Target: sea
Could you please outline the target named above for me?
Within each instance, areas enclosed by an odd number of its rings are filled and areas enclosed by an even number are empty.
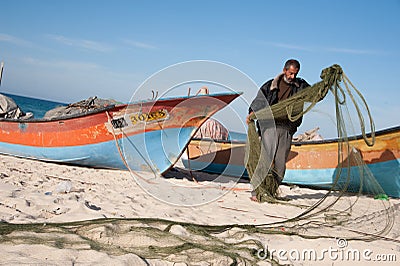
[[[64,103],[58,102],[35,98],[22,96],[6,93],[0,93],[7,96],[13,99],[23,112],[27,113],[28,112],[32,112],[34,116],[34,118],[43,118],[43,117],[47,111],[59,106],[63,106],[68,104]]]

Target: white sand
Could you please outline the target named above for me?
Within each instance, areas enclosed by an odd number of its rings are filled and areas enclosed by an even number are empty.
[[[189,173],[184,170],[170,171],[165,175],[169,178],[155,177],[148,173],[141,173],[139,179],[127,171],[95,169],[46,163],[0,155],[0,218],[3,222],[14,223],[43,223],[43,227],[51,223],[78,221],[102,218],[157,218],[206,225],[243,224],[258,225],[282,221],[296,216],[308,208],[300,206],[310,206],[321,198],[327,191],[301,188],[280,187],[282,195],[292,198],[291,205],[260,203],[250,201],[250,185],[245,179],[236,184],[235,179],[224,177],[213,180],[218,176],[195,172],[197,183],[193,181]],[[255,238],[271,249],[299,250],[310,249],[316,250],[319,255],[324,249],[337,248],[337,237],[347,236],[347,247],[361,251],[371,249],[370,257],[374,258],[378,255],[394,255],[384,259],[400,261],[400,224],[399,220],[400,198],[384,202],[362,195],[352,208],[352,221],[342,226],[326,227],[315,227],[304,225],[300,222],[290,224],[299,226],[298,232],[308,235],[330,235],[330,238],[307,239],[296,235],[272,234],[264,234],[245,235],[244,238]],[[95,251],[88,246],[78,247],[61,247],[45,244],[34,244],[27,241],[13,241],[22,233],[14,232],[6,237],[0,234],[0,265],[32,265],[66,265],[70,264],[87,265],[174,265],[169,258],[161,259],[141,258],[132,253],[124,254],[113,254],[103,250]],[[309,260],[298,260],[281,256],[278,262],[299,265],[318,265],[322,264],[334,265],[375,264],[377,261],[368,261],[362,258],[358,261],[335,258],[326,253],[323,261]],[[356,240],[350,240],[350,236],[361,236],[360,232],[377,235],[383,226],[383,222],[395,218],[390,231],[380,234],[386,238],[380,238],[371,242]],[[343,209],[356,200],[356,196],[347,196],[335,205],[334,209]],[[333,214],[336,220],[347,219],[333,212],[326,212],[317,216],[314,220],[321,221],[333,218],[328,214]],[[230,261],[221,259],[212,261],[204,254],[203,266],[215,263],[224,265]],[[183,236],[187,233],[183,227],[176,226],[169,231],[174,234]],[[128,245],[133,238],[127,234],[114,241]],[[385,219],[383,209],[389,206],[395,212]],[[284,233],[286,229],[285,225],[279,225],[277,233]],[[260,260],[259,265],[268,265],[268,261]],[[385,265],[395,264],[395,262],[385,262]]]

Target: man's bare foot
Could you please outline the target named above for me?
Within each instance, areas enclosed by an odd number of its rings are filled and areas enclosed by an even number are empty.
[[[251,195],[250,200],[255,202],[259,202],[256,196],[252,196]]]
[[[258,200],[257,196],[251,196],[250,199],[252,201],[260,203],[265,203],[263,202],[272,203],[276,203],[277,201],[274,197],[266,195],[263,195],[260,202],[260,200]]]
[[[270,195],[264,193],[259,201],[256,195],[252,195],[250,198],[250,200],[256,202],[261,203],[265,202],[269,203],[273,203],[286,202],[291,200],[291,198],[287,197],[282,197],[278,196],[274,197]]]

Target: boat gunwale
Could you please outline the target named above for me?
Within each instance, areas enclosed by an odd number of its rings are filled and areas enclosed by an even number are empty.
[[[87,112],[58,117],[50,118],[44,118],[22,119],[2,118],[0,118],[0,123],[3,122],[25,123],[37,123],[50,122],[54,122],[72,119],[79,118],[92,115],[106,111],[116,108],[124,107],[125,105],[123,104],[121,105],[111,105],[103,107],[97,108],[93,110]]]
[[[345,139],[343,138],[331,138],[333,139],[316,140],[304,141],[296,142],[292,142],[292,145],[297,146],[307,145],[318,144],[323,144],[336,143],[340,141],[345,141]],[[196,141],[200,141],[204,140],[211,141],[218,143],[244,144],[248,141],[240,140],[226,140],[207,138],[192,138],[192,140]],[[375,137],[398,131],[400,131],[400,126],[396,126],[384,129],[375,132]],[[363,134],[358,134],[360,135],[351,136],[346,139],[350,141],[359,140],[363,138]],[[371,133],[367,133],[366,136],[371,139]]]
[[[165,102],[180,101],[183,99],[190,99],[195,98],[206,97],[217,98],[227,96],[232,96],[236,95],[240,96],[243,92],[237,92],[225,93],[217,93],[200,95],[196,95],[182,96],[163,98],[151,100],[145,100],[133,102],[122,104],[114,104],[103,107],[97,108],[93,110],[87,112],[52,118],[44,118],[22,119],[4,118],[0,118],[0,122],[29,123],[34,123],[53,122],[66,120],[83,117],[99,113],[110,110],[115,108],[120,109],[127,107],[131,105],[147,105],[152,103],[154,104],[162,104]]]

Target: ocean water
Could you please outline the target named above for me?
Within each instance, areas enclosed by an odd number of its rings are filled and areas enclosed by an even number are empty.
[[[44,115],[47,111],[56,107],[66,105],[65,103],[57,102],[41,99],[22,96],[10,94],[8,93],[0,93],[7,96],[13,99],[23,112],[28,113],[26,112],[31,112],[34,114],[34,118],[43,118]]]
[[[246,133],[231,131],[229,133],[229,140],[234,141],[247,141],[247,135]]]

